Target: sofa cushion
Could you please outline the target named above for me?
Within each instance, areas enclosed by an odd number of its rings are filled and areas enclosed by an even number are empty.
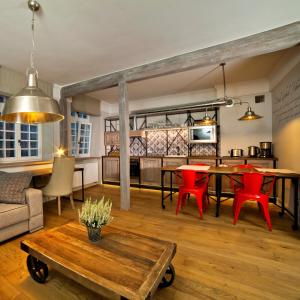
[[[0,229],[20,222],[29,219],[29,210],[27,205],[15,204],[10,204],[0,203]]]
[[[25,192],[24,190],[28,187],[30,183],[33,175],[27,172],[18,172],[16,173],[0,173],[0,202],[5,203],[25,204],[26,203],[25,196]]]

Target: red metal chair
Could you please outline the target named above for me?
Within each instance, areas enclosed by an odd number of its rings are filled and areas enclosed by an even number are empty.
[[[235,167],[239,169],[241,169],[241,171],[240,173],[236,172],[236,173],[229,176],[230,178],[230,185],[233,192],[236,193],[243,185],[243,177],[241,176],[241,172],[249,170],[253,170],[255,167],[254,165],[250,164],[243,164],[239,165],[233,165],[230,167]],[[238,180],[241,179],[241,181]]]
[[[182,181],[182,185],[179,185],[179,192],[177,205],[176,210],[177,215],[181,207],[185,205],[186,196],[190,194],[195,195],[198,206],[201,220],[202,219],[203,205],[205,209],[206,207],[207,188],[208,184],[209,176],[207,172],[201,172],[202,178],[202,182],[196,185],[196,181],[197,175],[194,170],[184,170],[176,172],[176,177],[180,177],[181,174]]]
[[[235,225],[238,219],[241,207],[244,202],[250,200],[257,201],[259,207],[267,223],[269,229],[271,232],[272,228],[269,212],[269,197],[273,189],[274,181],[275,183],[275,178],[273,174],[264,175],[264,174],[256,172],[246,172],[242,174],[242,182],[243,186],[240,189],[236,190],[233,205],[234,218],[233,223]],[[264,177],[269,177],[272,179],[269,183],[269,187],[267,192],[263,193],[262,190],[264,183]]]

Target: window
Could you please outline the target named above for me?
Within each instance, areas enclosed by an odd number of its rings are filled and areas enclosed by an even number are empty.
[[[71,140],[72,144],[71,147],[71,152],[72,156],[83,157],[85,157],[90,156],[91,134],[92,129],[92,125],[89,120],[90,118],[87,114],[79,112],[72,112],[71,115]]]
[[[34,125],[25,124],[21,124],[9,123],[0,121],[0,160],[8,161],[23,160],[35,160],[41,158],[41,150],[40,143],[41,139],[40,134],[40,125],[32,124]],[[0,96],[0,111],[2,112],[6,98],[5,96]]]

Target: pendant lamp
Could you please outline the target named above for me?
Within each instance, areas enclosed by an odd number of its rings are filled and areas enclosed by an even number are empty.
[[[254,120],[262,118],[263,117],[256,114],[255,113],[251,108],[252,107],[248,106],[247,110],[243,116],[238,119],[238,120],[243,121],[245,121]]]
[[[35,12],[39,10],[40,6],[38,2],[33,0],[28,0],[28,6],[32,13],[32,24],[31,28],[32,34],[32,48],[30,58],[30,67],[27,71],[27,86],[18,93],[7,100],[4,107],[3,112],[0,118],[2,121],[16,123],[23,123],[32,124],[54,122],[63,120],[64,116],[60,112],[59,106],[57,101],[47,96],[38,86],[38,73],[34,65],[34,55],[35,47],[34,30]]]
[[[206,107],[205,116],[199,121],[197,121],[197,124],[200,125],[215,125],[216,123],[216,121],[209,116],[207,112],[207,108]]]

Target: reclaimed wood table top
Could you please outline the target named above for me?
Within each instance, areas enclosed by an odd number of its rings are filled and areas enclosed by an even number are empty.
[[[145,299],[152,296],[162,279],[176,252],[176,244],[158,239],[137,234],[109,226],[105,226],[102,230],[103,237],[100,241],[93,243],[88,240],[87,231],[85,227],[77,223],[72,222],[65,225],[39,233],[21,242],[21,249],[43,262],[43,263],[48,264],[68,277],[93,290],[100,293],[105,289],[128,299]]]
[[[207,172],[211,174],[230,174],[238,172],[260,172],[265,174],[266,175],[274,175],[277,177],[296,178],[300,178],[300,173],[295,172],[291,170],[283,170],[286,172],[282,172],[281,169],[270,169],[271,172],[263,172],[258,170],[262,168],[257,167],[252,169],[243,169],[236,166],[231,167],[217,166],[210,166],[209,169],[208,169],[203,172]],[[180,171],[179,167],[184,167],[182,166],[177,166],[172,165],[168,166],[165,166],[161,167],[161,171],[168,172],[174,172],[178,170]]]

